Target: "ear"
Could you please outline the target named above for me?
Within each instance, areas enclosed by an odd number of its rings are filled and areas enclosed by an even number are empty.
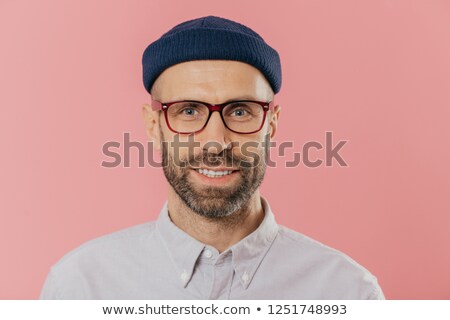
[[[153,142],[153,146],[157,151],[161,152],[161,140],[162,138],[160,134],[159,118],[160,114],[159,111],[153,110],[151,106],[145,103],[142,107],[142,114],[144,122],[146,132],[149,140]]]
[[[274,137],[277,130],[278,122],[278,120],[280,116],[281,107],[278,105],[276,106],[275,106],[273,110],[270,114],[269,126],[270,134],[270,138],[272,139]]]

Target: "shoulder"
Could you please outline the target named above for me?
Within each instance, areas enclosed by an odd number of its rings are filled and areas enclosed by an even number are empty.
[[[289,261],[292,267],[298,274],[311,276],[316,282],[326,284],[330,292],[349,286],[355,291],[350,297],[364,297],[367,299],[384,299],[384,296],[378,284],[377,278],[368,270],[353,259],[348,255],[340,251],[311,238],[303,234],[283,226],[279,226],[279,231],[276,240],[273,244],[278,252],[282,252],[282,260]]]
[[[331,259],[333,258],[346,261],[348,264],[357,268],[363,268],[359,264],[347,255],[340,251],[322,243],[305,235],[301,233],[291,229],[284,226],[279,226],[279,233],[277,239],[280,244],[286,246],[288,250],[297,251],[301,250],[302,255],[307,255],[311,257],[315,257],[320,258],[326,257]]]
[[[66,297],[75,298],[86,296],[86,282],[92,282],[92,279],[101,279],[107,275],[114,275],[120,270],[128,270],[141,263],[147,263],[142,258],[148,256],[147,252],[151,252],[152,248],[149,244],[153,243],[152,238],[155,234],[155,220],[130,227],[104,235],[88,241],[67,253],[52,266],[44,284],[41,294],[41,299],[58,299]],[[70,291],[70,296],[66,293]]]
[[[75,259],[84,257],[93,258],[100,255],[101,256],[111,251],[117,252],[130,246],[136,247],[138,249],[142,239],[150,237],[153,235],[155,227],[155,222],[151,221],[116,231],[93,239],[85,242],[76,248],[65,254],[53,267],[57,267],[65,264]]]

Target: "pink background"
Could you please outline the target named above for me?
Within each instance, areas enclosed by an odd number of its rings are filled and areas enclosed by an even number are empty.
[[[101,160],[108,160],[101,152],[102,143],[111,140],[122,141],[122,132],[130,132],[133,140],[146,142],[140,107],[150,100],[141,82],[141,54],[147,45],[180,21],[207,15],[217,15],[240,21],[260,33],[281,55],[283,71],[283,87],[276,100],[283,107],[277,141],[294,141],[294,151],[301,151],[302,144],[312,140],[324,143],[326,131],[333,131],[336,140],[349,140],[341,152],[350,167],[288,168],[270,168],[261,191],[269,200],[279,222],[348,254],[377,276],[388,299],[450,299],[450,129],[450,1],[260,1],[22,1],[2,0],[0,4],[0,136],[1,142],[0,191],[0,299],[37,299],[50,266],[71,249],[92,238],[155,218],[166,197],[165,179],[160,168],[138,168],[135,156],[132,168],[105,169],[100,166]]]

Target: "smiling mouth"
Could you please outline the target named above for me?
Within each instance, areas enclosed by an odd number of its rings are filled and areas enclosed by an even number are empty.
[[[237,172],[237,170],[217,170],[199,169],[194,169],[194,170],[203,175],[212,178],[217,178],[229,175],[233,173],[233,172]]]

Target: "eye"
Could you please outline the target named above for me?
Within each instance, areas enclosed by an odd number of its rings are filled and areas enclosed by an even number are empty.
[[[235,116],[240,117],[244,116],[248,114],[247,110],[246,110],[242,108],[237,108],[233,110],[232,115]]]
[[[198,111],[194,108],[190,107],[187,107],[182,110],[182,112],[183,114],[189,116],[195,115]]]
[[[226,109],[226,114],[231,117],[236,118],[245,118],[252,117],[254,112],[255,106],[254,107],[251,103],[245,102],[235,102],[237,103],[230,104]]]
[[[198,116],[202,110],[202,106],[196,103],[192,102],[181,102],[183,103],[178,103],[172,106],[172,111],[176,114],[181,116],[188,117]]]

